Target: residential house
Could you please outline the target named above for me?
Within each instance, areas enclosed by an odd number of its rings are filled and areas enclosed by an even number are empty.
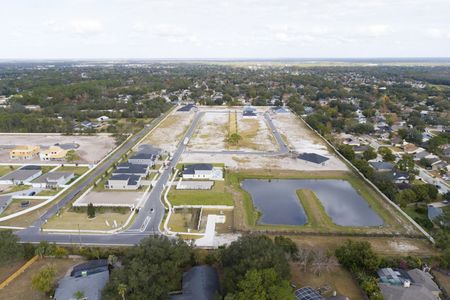
[[[110,118],[107,116],[100,116],[102,117],[98,117],[96,120],[99,122],[104,122],[109,121]]]
[[[127,174],[119,174],[115,175],[112,175],[107,182],[106,188],[110,189],[131,190],[135,190],[139,188],[140,187],[141,177],[137,175]]]
[[[10,158],[10,159],[17,160],[28,160],[33,158],[39,154],[40,148],[39,146],[24,145],[22,146],[18,146],[11,150],[9,154]]]
[[[378,274],[380,281],[378,284],[385,300],[438,300],[439,298],[440,291],[437,285],[433,280],[432,276],[427,272],[417,269],[410,270],[408,271],[400,269],[385,268],[379,270]]]
[[[41,151],[39,155],[41,160],[46,161],[60,161],[64,160],[67,154],[68,150],[62,148],[58,146],[52,146],[48,149],[43,151]]]
[[[157,156],[151,153],[143,152],[138,152],[130,157],[128,160],[129,163],[137,165],[146,165],[150,167],[151,167],[154,165],[157,158]]]
[[[28,165],[30,166],[25,166],[17,170],[11,172],[7,174],[2,177],[0,177],[0,184],[14,184],[18,185],[23,184],[27,184],[29,183],[38,177],[42,175],[42,171],[40,166],[36,166]]]
[[[67,183],[75,177],[73,176],[75,176],[73,172],[60,172],[54,171],[56,172],[50,172],[43,175],[32,181],[31,183],[33,187],[42,188],[56,188],[66,184]]]
[[[196,108],[195,104],[188,104],[182,107],[177,110],[179,112],[190,112],[191,110]]]
[[[212,266],[202,265],[193,267],[183,274],[182,283],[182,289],[181,294],[173,295],[169,298],[172,300],[205,300],[216,299],[217,296],[219,296],[220,287],[218,275],[216,271]]]
[[[375,171],[380,172],[388,172],[393,170],[394,169],[394,165],[392,163],[388,162],[381,161],[378,161],[374,162],[369,162],[369,163]]]
[[[408,172],[398,171],[399,170],[394,170],[391,175],[392,175],[392,179],[394,183],[398,184],[405,183],[409,183],[409,176]]]
[[[369,146],[365,145],[360,145],[362,146],[354,146],[353,149],[354,153],[357,154],[362,154],[369,149]]]
[[[223,172],[222,168],[214,168],[212,164],[193,164],[189,165],[185,165],[182,175],[183,179],[201,179],[218,180],[222,180],[223,178]]]
[[[349,298],[345,296],[341,296],[335,295],[328,297],[324,297],[319,290],[313,288],[308,286],[306,286],[295,290],[294,295],[295,299],[298,300],[349,300]]]
[[[124,174],[128,174],[137,175],[143,177],[147,176],[149,172],[149,165],[145,164],[122,163],[121,163],[118,166],[112,173],[113,175]]]
[[[84,297],[80,299],[91,300],[99,300],[102,298],[101,294],[103,289],[109,281],[109,268],[107,260],[94,260],[74,267],[70,275],[62,278],[58,283],[54,297],[55,300],[72,300],[79,299],[77,295],[79,291]]]
[[[243,118],[257,118],[256,108],[255,110],[253,107],[247,106],[245,107],[244,107],[242,115],[243,115]]]
[[[415,145],[411,143],[406,143],[403,145],[403,149],[406,154],[413,154],[417,152],[419,148]]]

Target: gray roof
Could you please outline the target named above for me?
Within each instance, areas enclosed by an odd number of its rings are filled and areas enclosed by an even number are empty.
[[[443,213],[443,212],[442,208],[438,207],[435,207],[431,205],[428,205],[427,215],[430,221],[442,215]]]
[[[328,160],[329,160],[329,158],[315,153],[303,153],[298,156],[299,160],[300,159],[318,164],[320,164]]]
[[[26,180],[40,172],[42,171],[40,170],[34,170],[22,169],[18,169],[0,178],[0,180],[9,180],[22,181]]]
[[[4,211],[8,206],[12,200],[12,197],[8,195],[0,195],[0,213]]]
[[[192,164],[190,165],[185,165],[183,172],[185,174],[194,174],[196,170],[197,171],[209,171],[213,169],[213,165],[211,164]]]
[[[219,292],[220,287],[217,273],[215,269],[210,266],[205,265],[201,266],[196,266],[190,269],[183,274],[182,285],[182,294],[172,296],[170,300],[209,300],[214,299],[215,295]]]
[[[109,279],[109,275],[108,271],[102,271],[104,272],[97,273],[83,277],[65,277],[59,281],[58,286],[55,292],[55,300],[69,300],[74,298],[74,294],[78,291],[81,291],[87,299],[92,300],[101,300],[101,292],[107,283]]]
[[[177,111],[183,111],[181,112],[189,111],[196,106],[193,104],[189,104],[187,105],[186,105],[178,109]]]
[[[152,154],[156,156],[160,154],[161,153],[161,149],[151,146],[153,145],[147,144],[143,144],[139,146],[139,148],[138,152],[141,153],[145,153]]]
[[[411,285],[410,287],[406,288],[402,286],[386,284],[387,283],[378,283],[385,300],[438,300],[428,289],[423,286]]]
[[[40,170],[42,169],[41,166],[35,165],[27,165],[20,168],[22,170]]]
[[[45,174],[44,174],[33,181],[33,183],[44,183],[53,182],[60,179],[62,177],[66,178],[65,179],[73,176],[75,174],[72,172],[50,172]]]
[[[147,174],[148,170],[148,165],[142,164],[123,163],[118,165],[117,169],[113,171],[113,174],[130,174],[143,175]]]
[[[136,175],[128,174],[119,174],[111,176],[109,180],[112,181],[116,181],[114,180],[120,181],[124,181],[126,180],[128,185],[135,185],[139,182],[140,176]]]
[[[152,153],[138,152],[130,157],[129,159],[146,159],[153,160],[153,162],[156,158],[157,157],[153,154]]]
[[[369,162],[369,163],[374,169],[378,171],[382,171],[386,170],[387,171],[391,171],[394,167],[395,166],[391,163],[382,161],[380,162]]]
[[[419,269],[415,268],[416,269],[409,270],[408,273],[409,275],[412,279],[415,284],[419,284],[422,285],[428,289],[428,290],[436,292],[440,292],[438,285],[434,282],[432,277],[430,273],[425,272]]]
[[[315,289],[311,287],[306,286],[298,289],[294,292],[294,295],[297,300],[324,300],[325,298],[321,296],[319,292]]]

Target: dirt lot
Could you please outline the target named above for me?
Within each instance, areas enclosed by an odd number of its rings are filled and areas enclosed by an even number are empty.
[[[260,151],[275,151],[279,148],[262,114],[258,114],[257,119],[249,119],[243,118],[241,113],[238,113],[238,133],[242,136],[242,141],[240,144],[239,150]]]
[[[147,143],[166,151],[174,152],[178,144],[187,130],[190,125],[194,115],[194,112],[179,112],[175,111],[166,118],[142,143]]]
[[[79,163],[96,163],[109,153],[115,146],[114,138],[110,135],[104,134],[93,136],[67,136],[56,134],[46,133],[48,134],[0,134],[0,162],[5,163],[56,163],[51,161],[45,162],[40,160],[39,157],[29,160],[11,160],[9,157],[9,151],[16,146],[23,145],[39,145],[42,149],[46,149],[51,146],[57,144],[75,144],[80,146],[75,150],[80,157]]]
[[[214,154],[185,153],[182,155],[180,163],[196,163],[200,162],[220,163],[224,163],[227,168],[236,169],[273,169],[309,171],[309,170],[316,171],[347,171],[348,169],[345,164],[333,156],[333,158],[328,161],[323,165],[313,163],[298,159],[295,157],[289,154],[281,156],[267,156],[250,154],[242,155],[235,155],[218,153]]]
[[[298,288],[308,286],[315,288],[320,288],[328,285],[332,290],[324,296],[331,296],[332,291],[336,291],[338,295],[342,295],[347,297],[352,300],[362,300],[364,297],[356,282],[352,277],[350,273],[340,266],[334,267],[332,271],[323,273],[319,275],[315,275],[308,269],[305,273],[302,266],[294,263],[290,263],[292,281]]]
[[[226,147],[225,141],[227,137],[228,133],[228,127],[229,119],[228,110],[223,112],[205,113],[200,120],[198,125],[188,145],[188,149],[193,151],[197,150],[220,151],[224,150]]]
[[[40,260],[36,262],[15,280],[6,287],[0,291],[0,299],[46,299],[45,295],[32,289],[31,282],[32,278],[39,270],[41,268],[49,264],[54,265],[57,270],[57,274],[55,280],[55,285],[58,280],[65,276],[68,270],[73,266],[84,261],[80,259],[52,259],[48,258]]]

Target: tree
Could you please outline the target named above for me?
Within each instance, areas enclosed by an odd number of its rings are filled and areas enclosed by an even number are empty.
[[[289,266],[284,252],[282,248],[274,244],[269,237],[261,235],[248,235],[240,238],[229,246],[221,251],[221,261],[223,268],[223,276],[224,288],[228,293],[232,293],[236,291],[238,283],[245,277],[247,271],[252,269],[259,270],[273,268],[282,279],[288,279],[290,274]]]
[[[369,160],[377,158],[377,154],[372,147],[370,147],[365,151],[363,153],[363,158],[368,161]]]
[[[234,146],[239,144],[239,143],[242,138],[238,133],[233,133],[229,136],[228,140],[228,144],[229,143]]]
[[[355,273],[359,272],[370,273],[375,273],[379,266],[380,262],[380,258],[373,251],[370,244],[367,242],[356,241],[348,240],[344,245],[336,249],[335,254],[341,264],[347,269]]]
[[[274,240],[275,244],[276,245],[282,248],[285,253],[289,254],[289,256],[294,257],[298,254],[298,248],[296,244],[289,238],[282,236],[276,236]]]
[[[281,299],[295,299],[292,293],[292,289],[287,280],[280,278],[279,274],[272,268],[259,270],[253,269],[246,272],[245,276],[237,285],[237,290],[234,299],[239,300],[265,300],[274,299],[272,300]]]
[[[407,204],[416,202],[418,200],[414,191],[410,189],[406,189],[401,191],[396,195],[395,199],[398,204],[402,207],[406,207]]]
[[[19,242],[19,238],[15,235],[9,230],[4,231],[0,231],[0,265],[12,260],[22,258],[24,253],[22,245]]]
[[[92,203],[89,203],[87,207],[87,212],[88,218],[92,219],[93,218],[95,217],[96,211],[95,207],[94,206]]]
[[[73,295],[75,299],[80,300],[86,297],[85,296],[85,295],[83,291],[79,291],[79,290],[75,292],[74,295]]]
[[[178,239],[171,239],[161,236],[154,236],[142,240],[140,244],[128,250],[123,260],[123,268],[117,268],[112,271],[110,279],[103,292],[103,299],[117,299],[119,292],[123,292],[125,286],[124,298],[131,300],[138,299],[166,299],[169,292],[177,289],[181,280],[183,271],[191,266],[194,259],[191,247],[183,241]]]
[[[122,283],[120,283],[117,287],[117,291],[119,295],[120,297],[121,295],[122,300],[125,300],[125,296],[127,289],[127,285]]]
[[[413,173],[415,170],[415,163],[413,157],[410,155],[403,155],[401,159],[397,162],[396,167],[397,169],[401,171],[405,171],[409,173]]]
[[[355,156],[355,154],[353,148],[349,145],[341,144],[343,145],[339,145],[338,150],[346,159],[350,161],[354,160]]]
[[[55,281],[56,272],[56,268],[52,265],[49,265],[42,267],[37,274],[35,274],[32,278],[32,286],[34,289],[46,294],[47,294],[53,290]]]
[[[378,150],[378,152],[382,157],[384,161],[391,162],[395,161],[395,156],[389,148],[385,147],[380,147]]]

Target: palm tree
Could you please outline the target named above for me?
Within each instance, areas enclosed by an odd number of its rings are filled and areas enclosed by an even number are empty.
[[[85,296],[84,292],[77,290],[79,291],[75,292],[73,296],[76,298],[74,299],[80,300],[84,298],[85,298]]]
[[[125,294],[127,290],[127,285],[122,283],[120,283],[117,288],[118,295],[119,294],[122,298],[122,300],[125,300]]]

